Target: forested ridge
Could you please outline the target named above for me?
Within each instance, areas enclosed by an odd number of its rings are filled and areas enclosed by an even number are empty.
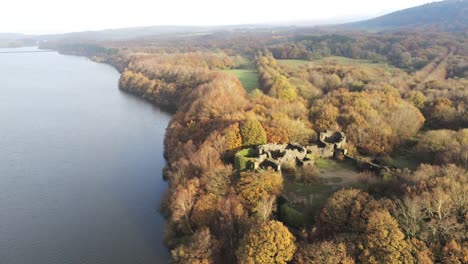
[[[417,27],[421,29],[436,29],[455,32],[461,32],[466,31],[468,19],[466,16],[466,11],[468,7],[468,1],[464,0],[447,0],[443,1],[437,1],[419,6],[398,11],[392,13],[368,20],[345,24],[342,26],[352,28],[380,30],[385,29],[413,29]]]
[[[170,250],[172,263],[468,263],[467,221],[468,217],[468,116],[466,110],[468,99],[468,43],[465,35],[434,32],[335,33],[319,32],[308,29],[276,30],[217,32],[202,36],[169,36],[119,41],[106,41],[91,43],[50,43],[46,45],[65,53],[81,54],[114,65],[121,73],[119,85],[122,90],[138,95],[157,105],[174,113],[165,137],[165,155],[168,164],[163,174],[169,185],[160,209],[167,220],[164,242]],[[298,143],[302,145],[315,144],[320,133],[327,130],[342,131],[346,134],[348,155],[384,164],[392,170],[378,174],[349,166],[339,170],[347,162],[317,159],[315,168],[309,170],[283,166],[282,173],[268,169],[255,171],[240,169],[234,162],[236,152],[267,143]],[[234,73],[234,69],[248,69],[257,73],[259,86],[248,93]]]

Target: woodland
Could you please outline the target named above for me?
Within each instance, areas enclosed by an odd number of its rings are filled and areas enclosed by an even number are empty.
[[[432,32],[331,32],[294,28],[277,30],[265,29],[222,31],[206,34],[167,35],[115,41],[66,41],[47,43],[47,47],[69,54],[85,55],[97,61],[111,64],[121,72],[120,89],[141,97],[173,114],[165,139],[165,155],[168,164],[163,173],[169,185],[160,207],[166,221],[164,242],[170,250],[172,263],[460,263],[468,263],[468,113],[468,42],[465,34]],[[244,149],[267,143],[296,143],[304,145],[316,142],[319,133],[328,130],[343,131],[347,137],[347,148],[350,155],[384,164],[392,168],[391,172],[380,174],[361,170],[355,171],[356,179],[338,184],[328,184],[340,172],[329,170],[331,166],[344,166],[342,161],[318,160],[316,169],[306,171],[287,166],[283,172],[238,170],[234,165],[234,154]],[[321,197],[305,205],[292,202],[287,193],[301,196],[305,189]],[[328,182],[321,173],[332,175]]]

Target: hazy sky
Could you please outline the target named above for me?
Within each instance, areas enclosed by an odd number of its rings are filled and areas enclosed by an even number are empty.
[[[2,0],[0,6],[0,32],[17,32],[34,34],[53,33],[139,26],[162,25],[217,25],[301,21],[308,20],[313,21],[336,20],[342,18],[355,19],[377,15],[404,8],[436,1],[434,0],[283,0],[232,0],[228,1],[220,0],[70,0]]]

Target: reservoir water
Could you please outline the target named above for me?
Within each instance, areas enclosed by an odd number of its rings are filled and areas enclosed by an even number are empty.
[[[165,161],[163,157],[163,138],[170,116],[145,101],[122,92],[118,88],[119,73],[111,66],[95,63],[83,57],[67,56],[52,52],[48,53],[0,53],[0,263],[11,264],[72,264],[77,263],[110,264],[167,263],[168,253],[162,244],[163,220],[158,211],[160,198],[167,186],[161,175]],[[12,49],[12,51],[27,51],[35,48]]]

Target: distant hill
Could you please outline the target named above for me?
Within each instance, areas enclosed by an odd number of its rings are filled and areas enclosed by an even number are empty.
[[[89,39],[95,40],[112,39],[124,39],[144,37],[157,35],[174,33],[191,32],[201,31],[205,29],[200,27],[182,26],[150,26],[146,27],[137,27],[127,28],[111,29],[92,31],[73,32],[69,33],[44,35],[40,36],[39,39],[55,40],[66,39],[80,39],[84,40]]]
[[[445,0],[447,1],[435,2],[419,6],[398,11],[372,19],[341,25],[347,29],[358,29],[378,31],[379,30],[384,30],[418,28],[423,28],[454,32],[457,31],[466,31],[468,28],[468,0]]]
[[[36,43],[34,39],[27,35],[14,33],[0,33],[0,48],[12,48],[26,46],[32,46],[36,45]]]
[[[76,40],[121,40],[156,36],[167,35],[172,35],[176,34],[180,35],[193,34],[203,34],[223,30],[236,30],[243,29],[247,30],[263,28],[267,26],[261,25],[243,25],[221,26],[172,26],[168,25],[166,26],[157,26],[137,27],[127,28],[111,29],[92,31],[75,32],[60,34],[41,35],[35,38],[39,40],[46,40],[50,41],[71,39]]]
[[[19,39],[26,38],[27,36],[23,34],[11,33],[0,33],[0,39],[10,39],[8,40]]]

